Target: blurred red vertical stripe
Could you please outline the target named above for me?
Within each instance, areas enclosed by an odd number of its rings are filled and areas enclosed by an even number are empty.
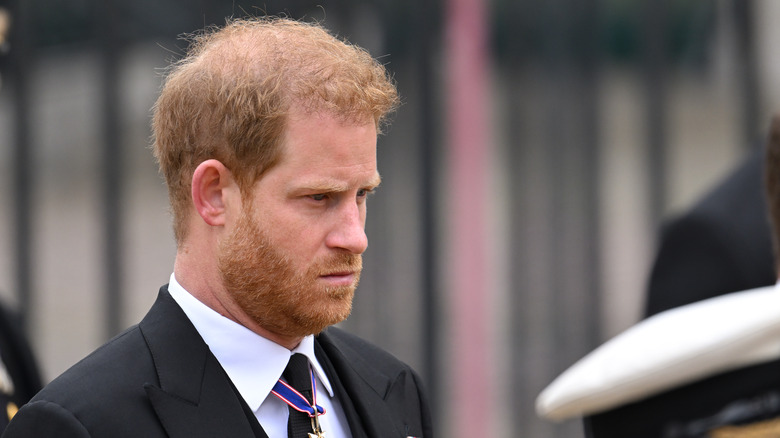
[[[447,78],[446,91],[448,97],[446,134],[449,155],[448,188],[451,225],[449,240],[452,252],[451,288],[453,319],[452,379],[451,388],[454,393],[452,419],[453,432],[460,437],[489,436],[490,416],[494,401],[494,377],[490,371],[489,305],[490,300],[486,221],[489,205],[488,193],[489,159],[491,148],[489,114],[489,90],[487,2],[480,0],[449,0],[447,4],[446,27]]]

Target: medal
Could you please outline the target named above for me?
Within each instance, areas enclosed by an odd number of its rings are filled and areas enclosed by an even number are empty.
[[[318,418],[321,414],[317,411],[314,415],[309,418],[311,418],[312,428],[314,433],[308,433],[308,438],[325,438],[324,433],[319,423]],[[316,400],[315,403],[316,405]]]
[[[299,392],[282,379],[278,380],[271,392],[291,407],[299,412],[306,413],[311,418],[312,432],[307,434],[309,438],[325,438],[324,433],[319,423],[318,417],[325,413],[325,409],[316,404],[316,382],[313,370],[310,368],[310,375],[311,379],[313,403],[311,403]]]
[[[317,411],[315,411],[314,415],[310,417],[312,426],[314,433],[309,433],[307,438],[325,438],[324,434],[318,420],[319,415],[322,415]],[[315,403],[316,405],[316,400]]]

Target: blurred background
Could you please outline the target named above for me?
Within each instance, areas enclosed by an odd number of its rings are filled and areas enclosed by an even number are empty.
[[[420,370],[430,390],[439,435],[459,437],[582,437],[579,421],[551,424],[534,416],[534,398],[552,379],[594,347],[640,320],[649,271],[663,221],[685,210],[764,141],[771,114],[780,108],[780,25],[780,3],[769,0],[493,0],[243,1],[239,0],[0,0],[0,34],[9,25],[0,53],[0,298],[21,311],[46,381],[143,316],[171,272],[175,250],[165,188],[150,151],[150,115],[166,66],[187,48],[179,36],[235,16],[277,14],[321,21],[330,30],[371,51],[393,74],[405,102],[378,144],[382,188],[370,201],[365,272],[346,329],[372,340]]]

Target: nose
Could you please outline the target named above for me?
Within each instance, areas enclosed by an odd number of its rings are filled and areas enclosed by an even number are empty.
[[[350,204],[340,208],[333,226],[326,239],[326,245],[331,248],[342,249],[354,254],[362,254],[367,248],[368,244],[367,237],[365,233],[365,210],[363,206],[356,204]]]

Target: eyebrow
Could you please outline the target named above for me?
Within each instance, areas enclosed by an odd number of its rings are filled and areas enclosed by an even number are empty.
[[[347,191],[351,185],[340,182],[325,180],[323,181],[314,181],[310,183],[305,183],[301,184],[297,191],[310,191],[326,193],[335,193]],[[379,186],[381,182],[381,177],[377,172],[366,184],[362,184],[360,188],[369,188],[373,189]]]

